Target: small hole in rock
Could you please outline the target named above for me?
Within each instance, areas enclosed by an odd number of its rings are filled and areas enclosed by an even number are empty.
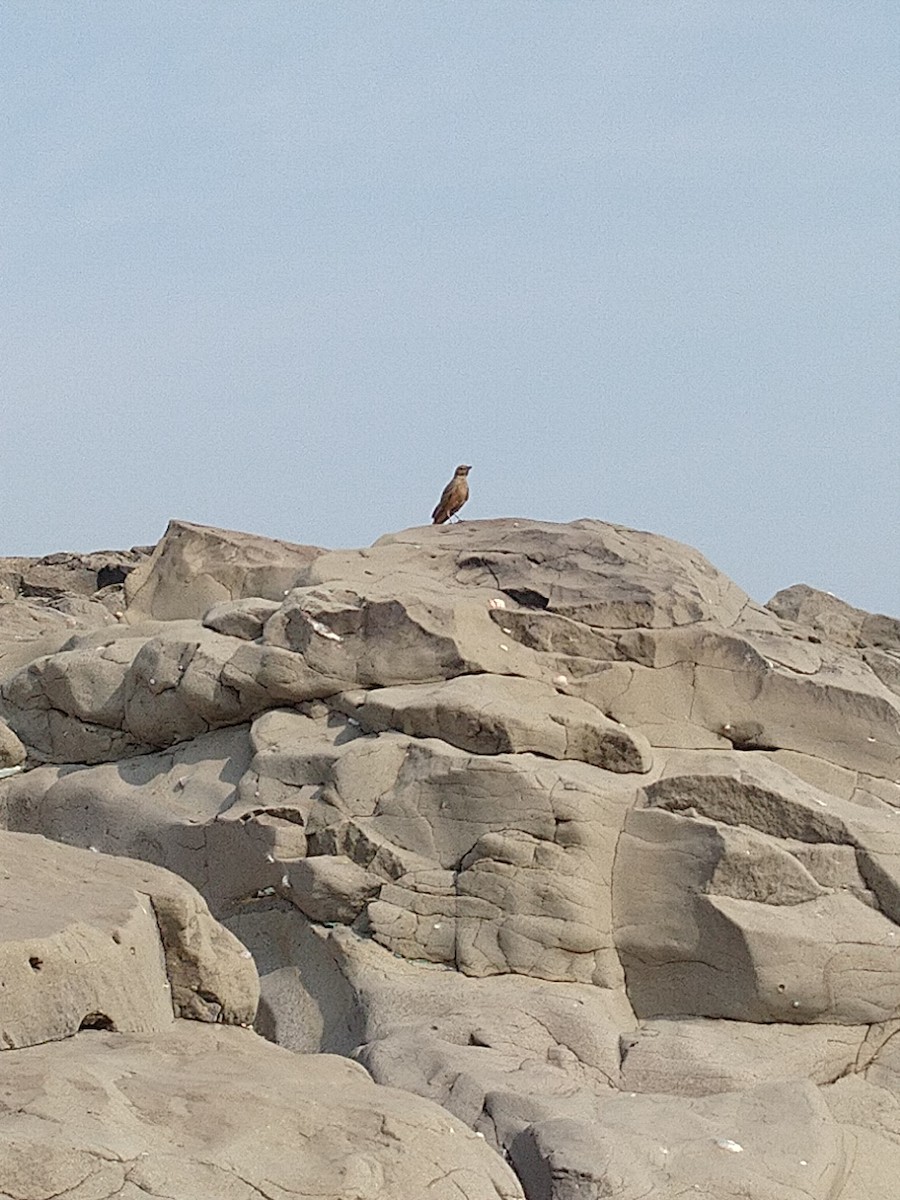
[[[39,971],[43,965],[42,959],[36,956],[31,956],[29,959],[29,964],[33,971]]]
[[[82,1020],[78,1030],[85,1030],[92,1029],[115,1032],[115,1025],[111,1018],[104,1014],[99,1012],[88,1013]]]

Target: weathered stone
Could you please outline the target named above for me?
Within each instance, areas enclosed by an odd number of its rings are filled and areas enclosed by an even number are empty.
[[[201,618],[216,603],[250,597],[278,600],[298,582],[298,577],[321,551],[315,548],[179,521],[172,521],[149,559],[128,576],[125,586],[129,617],[140,613],[158,619]]]
[[[276,858],[293,859],[306,852],[303,830],[296,824],[263,814],[252,820],[242,820],[243,808],[229,820],[237,785],[249,766],[251,753],[246,726],[206,734],[164,752],[135,756],[119,762],[78,768],[44,766],[0,784],[0,816],[7,828],[41,834],[79,847],[93,846],[103,853],[143,859],[178,873],[198,888],[216,909],[243,895],[278,884],[284,872]]]
[[[224,601],[213,606],[203,617],[204,626],[222,634],[247,640],[254,640],[262,636],[263,627],[268,618],[278,611],[280,604],[274,600],[248,597],[244,599]]]
[[[506,520],[406,531],[362,551],[326,552],[178,525],[129,587],[127,620],[91,630],[96,600],[53,596],[54,617],[16,610],[27,641],[0,643],[3,712],[38,766],[0,781],[0,824],[172,867],[199,887],[215,911],[245,938],[263,974],[257,1029],[290,1048],[358,1056],[379,1080],[441,1103],[516,1165],[531,1198],[562,1200],[606,1195],[749,1194],[756,1200],[894,1200],[900,1088],[892,1049],[900,1022],[900,816],[900,697],[895,623],[807,594],[762,610],[688,547],[592,521],[559,525]],[[229,950],[216,926],[195,923],[184,896],[167,894],[134,927],[197,952],[164,968],[181,1012],[216,1022],[228,1009]],[[176,1195],[171,1179],[134,1177],[134,1186]],[[228,1195],[220,1177],[201,1194]]]
[[[801,583],[778,592],[765,606],[783,619],[807,628],[823,640],[839,645],[854,647],[878,647],[896,653],[900,648],[900,620],[856,608],[830,594]]]
[[[151,1196],[182,1200],[244,1200],[251,1196],[315,1195],[323,1200],[386,1197],[401,1200],[517,1200],[523,1195],[510,1169],[477,1136],[435,1104],[373,1083],[362,1067],[345,1059],[320,1055],[300,1058],[262,1040],[249,1031],[177,1021],[167,1031],[150,1035],[85,1033],[61,1042],[3,1054],[3,1096],[8,1110],[0,1127],[0,1194],[14,1197],[89,1196],[97,1200]]]
[[[810,1079],[817,1084],[829,1083],[855,1066],[861,1057],[869,1026],[855,1026],[739,1023],[694,1018],[681,1020],[671,1019],[643,1021],[638,1031],[621,1037],[621,1090],[628,1092],[696,1096],[743,1090],[771,1082]]]
[[[721,761],[701,772],[679,774],[677,757],[668,763],[663,778],[647,787],[647,805],[628,813],[616,860],[615,904],[618,945],[625,969],[629,996],[639,1016],[701,1015],[746,1021],[860,1024],[900,1017],[900,967],[896,955],[900,894],[895,826],[879,814],[816,791],[760,757],[744,768]]]
[[[27,756],[27,752],[24,746],[17,736],[8,727],[5,722],[0,721],[0,769],[7,769],[19,766],[24,763]]]
[[[77,646],[34,661],[1,684],[0,697],[9,723],[36,758],[44,761],[96,763],[171,745],[218,727],[243,723],[271,706],[333,694],[346,685],[346,679],[328,678],[309,667],[302,657],[281,649],[248,643],[216,633],[197,624],[180,623],[173,636],[135,637],[122,636],[101,645]]]
[[[380,891],[382,880],[343,855],[321,855],[301,860],[288,866],[287,881],[292,902],[311,920],[319,922],[352,924],[365,907],[368,901]]]
[[[128,551],[98,551],[85,554],[57,553],[38,558],[29,557],[0,558],[0,599],[9,599],[19,597],[49,600],[68,599],[74,596],[91,597],[98,591],[111,585],[120,584],[134,568],[148,557],[153,548],[135,547]]]
[[[417,737],[437,737],[457,747],[481,754],[531,752],[557,759],[575,759],[616,772],[646,772],[651,766],[651,750],[646,739],[611,721],[591,705],[574,697],[559,694],[549,685],[535,680],[489,675],[465,676],[435,684],[371,690],[356,713],[365,729],[376,731],[392,728]]]
[[[740,1092],[700,1098],[621,1094],[579,1115],[540,1119],[526,1126],[510,1146],[509,1159],[521,1177],[528,1180],[528,1195],[561,1200],[580,1200],[585,1196],[614,1196],[629,1200],[652,1196],[700,1196],[714,1198],[744,1194],[756,1200],[793,1200],[799,1196],[831,1200],[853,1175],[852,1152],[814,1085],[794,1080]],[[850,1189],[846,1195],[886,1198],[887,1191],[859,1192]],[[887,1182],[888,1172],[880,1172],[882,1184]]]
[[[163,1029],[178,1015],[233,1023],[252,1022],[259,994],[255,967],[233,935],[213,921],[199,894],[177,877],[152,866],[66,847],[27,834],[1,833],[0,838],[0,878],[5,896],[0,911],[0,973],[4,986],[0,1023],[0,1049],[20,1047],[69,1036],[84,1027],[139,1032]]]

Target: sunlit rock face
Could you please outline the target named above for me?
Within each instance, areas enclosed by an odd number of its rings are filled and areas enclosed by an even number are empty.
[[[9,1024],[9,1063],[36,1041],[56,1038],[33,1068],[74,1081],[96,1053],[110,1113],[120,1107],[121,1067],[153,1054],[172,1064],[215,1053],[229,1082],[207,1116],[221,1122],[241,1072],[288,1072],[296,1054],[353,1056],[384,1089],[339,1059],[319,1058],[311,1090],[288,1105],[318,1104],[352,1143],[361,1105],[378,1114],[355,1195],[424,1195],[414,1153],[426,1127],[436,1139],[429,1153],[466,1196],[574,1197],[676,1195],[893,1199],[900,1157],[894,1132],[900,1102],[893,1037],[900,1019],[900,624],[799,585],[758,606],[694,550],[657,536],[589,520],[562,525],[509,519],[406,530],[359,551],[331,551],[175,522],[152,553],[140,553],[114,585],[41,600],[16,595],[0,607],[0,819],[15,841],[7,881],[46,922],[37,932],[8,931],[21,1001]],[[184,1020],[251,1022],[259,973],[255,1028],[280,1051],[239,1028],[197,1041]],[[48,881],[48,857],[75,896],[95,898],[82,917]],[[92,975],[65,971],[91,938]],[[142,1120],[167,1137],[148,1091]],[[133,945],[141,966],[123,977],[122,945]],[[316,1194],[350,1195],[326,1172]],[[175,1087],[165,1068],[150,1071],[161,1089]],[[288,1169],[274,1146],[270,1180]],[[50,1195],[72,1184],[54,1174]]]

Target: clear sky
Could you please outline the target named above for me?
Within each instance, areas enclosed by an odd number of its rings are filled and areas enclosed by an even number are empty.
[[[597,518],[659,532],[696,546],[757,599],[804,581],[864,607],[900,616],[900,408],[898,360],[900,252],[899,0],[460,0],[4,0],[0,13],[2,284],[0,312],[2,555],[123,547],[157,541],[171,516],[328,546],[366,545],[384,532],[424,523],[458,461],[473,464],[467,517]]]

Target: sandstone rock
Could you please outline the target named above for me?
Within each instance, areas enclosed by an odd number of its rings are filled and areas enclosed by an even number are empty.
[[[843,1071],[821,1090],[831,1118],[843,1128],[846,1143],[853,1155],[853,1170],[846,1186],[847,1194],[878,1198],[891,1196],[900,1162],[896,1134],[900,1105],[897,1082],[899,1066],[895,1045],[898,1026],[894,1023],[890,1026],[873,1027],[852,1070]]]
[[[900,703],[862,659],[826,647],[813,659],[800,660],[780,649],[780,662],[765,656],[773,647],[751,634],[737,634],[703,624],[685,629],[636,631],[618,642],[632,657],[635,665],[618,664],[611,670],[582,678],[570,689],[628,726],[643,731],[654,745],[709,746],[708,733],[680,735],[679,728],[716,732],[719,747],[730,743],[741,749],[781,749],[811,755],[850,770],[862,770],[876,761],[890,777],[900,777]]]
[[[355,711],[366,730],[383,731],[390,728],[418,737],[438,737],[452,745],[478,753],[533,752],[557,759],[575,759],[616,772],[646,772],[652,763],[651,751],[646,739],[609,720],[597,708],[573,697],[558,694],[551,686],[538,681],[487,675],[461,677],[436,684],[378,689],[367,692],[364,703]]]
[[[105,1200],[115,1197],[164,1196],[176,1200],[240,1200],[252,1196],[314,1195],[326,1200],[384,1196],[399,1200],[514,1200],[523,1196],[510,1169],[475,1135],[435,1104],[374,1084],[360,1066],[328,1055],[299,1058],[242,1030],[177,1021],[164,1032],[149,1035],[83,1033],[62,1042],[3,1054],[3,1094],[9,1109],[0,1129],[0,1195],[23,1197],[79,1195]]]
[[[15,1048],[69,1036],[82,1028],[143,1032],[167,1028],[176,1015],[235,1023],[252,1021],[259,993],[255,967],[233,935],[212,920],[201,897],[178,877],[148,865],[66,847],[24,834],[4,833],[0,835],[0,872],[5,900],[0,911],[0,956],[4,995],[0,1021],[0,1048]]]
[[[900,652],[893,650],[887,652],[876,649],[865,649],[862,655],[863,660],[870,668],[884,686],[900,697]]]
[[[586,625],[609,629],[668,626],[714,617],[729,626],[747,603],[747,597],[694,549],[658,536],[590,520],[576,521],[565,525],[504,519],[412,530],[383,537],[366,551],[333,552],[321,555],[309,568],[309,583],[368,580],[368,586],[396,591],[396,576],[415,570],[456,587],[494,589],[525,609],[543,610],[576,619]]]
[[[646,788],[646,805],[628,813],[616,860],[615,905],[618,947],[624,963],[629,996],[639,1016],[705,1015],[741,1021],[863,1024],[900,1017],[900,972],[897,968],[898,915],[895,819],[818,792],[761,758],[742,757],[730,767],[722,758],[683,774],[677,769],[689,756],[671,760],[662,779]]]
[[[382,597],[374,586],[353,588],[323,586],[295,589],[266,624],[263,637],[266,643],[296,652],[318,673],[347,680],[354,686],[371,687],[441,680],[468,673],[489,672],[542,676],[551,673],[554,664],[541,664],[532,653],[506,637],[491,619],[487,596],[471,596],[417,580],[404,597]]]
[[[853,1151],[813,1084],[794,1081],[714,1097],[693,1099],[623,1094],[581,1117],[549,1118],[532,1123],[511,1143],[510,1160],[521,1177],[529,1179],[529,1195],[564,1200],[579,1200],[583,1196],[613,1195],[629,1200],[656,1195],[722,1197],[744,1194],[756,1200],[792,1200],[800,1196],[825,1200],[840,1193],[852,1171]],[[886,1191],[857,1192],[850,1183],[846,1196],[887,1196]],[[883,1188],[890,1170],[878,1172]]]
[[[4,722],[0,721],[0,769],[7,769],[20,766],[25,760],[27,756],[26,750],[22,743]]]
[[[491,1100],[504,1093],[523,1104],[562,1098],[583,1090],[588,1097],[612,1093],[619,1079],[619,1031],[634,1029],[635,1021],[621,992],[580,985],[551,983],[512,975],[475,980],[433,965],[406,962],[345,928],[323,930],[307,924],[299,913],[273,907],[273,900],[262,910],[247,905],[227,922],[251,948],[261,968],[261,1020],[265,1028],[297,1050],[354,1051],[378,1081],[436,1100],[498,1146],[489,1115]]]
[[[347,936],[364,949],[373,947],[381,957],[372,973],[364,965],[355,973],[343,952],[337,936],[348,932],[340,927],[330,930],[311,922],[283,895],[258,896],[235,905],[222,922],[250,949],[260,976],[260,1000],[255,1027],[263,1037],[298,1054],[326,1053],[352,1056],[367,1040],[368,1006],[362,989],[380,979],[388,993],[396,975],[406,964],[374,944],[352,934]],[[442,972],[437,984],[443,989],[447,979],[456,980],[456,973]],[[405,1019],[407,1008],[399,1002],[395,1010],[399,1023]],[[390,1086],[404,1086],[383,1078]]]
[[[777,593],[765,606],[782,618],[809,628],[816,637],[831,643],[853,647],[878,647],[896,653],[900,648],[900,620],[856,608],[827,593],[799,583]]]
[[[380,892],[382,881],[375,875],[360,867],[344,855],[322,855],[302,860],[289,867],[287,887],[291,888],[291,899],[306,916],[317,922],[352,924],[364,909],[368,901]]]
[[[80,768],[43,766],[0,784],[0,817],[7,828],[44,835],[82,848],[93,846],[102,853],[142,859],[173,871],[197,887],[215,908],[232,899],[278,883],[284,871],[275,861],[275,852],[293,858],[305,851],[305,838],[297,825],[261,817],[252,822],[227,819],[237,784],[248,767],[251,756],[247,726],[208,733],[165,752],[132,757],[120,762]],[[296,831],[301,837],[285,839]]]
[[[262,976],[257,1029],[296,1052],[335,1052],[360,1058],[379,1081],[441,1104],[515,1165],[532,1199],[700,1194],[827,1200],[893,1200],[899,1104],[893,1047],[900,1020],[900,695],[895,623],[804,593],[759,608],[689,547],[595,522],[496,521],[411,530],[359,551],[323,552],[199,527],[175,526],[128,590],[134,601],[121,623],[88,630],[94,599],[54,597],[55,618],[24,615],[23,670],[1,676],[3,712],[38,767],[0,781],[0,824],[164,865],[191,881],[252,951]],[[216,925],[196,927],[183,895],[154,904],[156,936],[198,950],[165,970],[183,1012],[213,1022],[222,1016],[231,958]]]
[[[611,869],[613,845],[603,836],[631,795],[618,776],[578,763],[551,764],[529,755],[472,756],[437,741],[411,739],[395,733],[367,737],[336,715],[316,721],[296,715],[269,713],[253,727],[257,753],[240,789],[241,805],[287,816],[305,829],[311,853],[344,855],[382,880],[379,896],[368,904],[367,916],[376,937],[398,953],[452,963],[467,973],[480,975],[512,970],[547,978],[618,980],[618,967],[611,953],[611,915],[601,882]]]
[[[358,1055],[378,1080],[436,1100],[503,1152],[521,1176],[527,1195],[560,1198],[610,1194],[690,1194],[698,1180],[710,1197],[743,1187],[749,1194],[786,1200],[802,1193],[826,1199],[845,1176],[850,1194],[887,1200],[891,1193],[891,1155],[881,1171],[852,1161],[854,1130],[833,1117],[803,1074],[810,1069],[826,1085],[853,1067],[878,1060],[876,1045],[864,1056],[861,1029],[777,1027],[775,1045],[765,1042],[770,1028],[701,1021],[686,1048],[684,1038],[657,1055],[658,1070],[643,1058],[645,1087],[630,1059],[649,1038],[667,1036],[664,1022],[627,1034],[621,1081],[615,1030],[634,1030],[634,1022],[616,992],[570,984],[551,984],[515,976],[477,980],[433,967],[402,962],[346,929],[303,933],[300,914],[270,911],[237,915],[232,922],[263,966],[262,990],[274,1006],[271,1029],[290,1037],[292,1015],[305,1010],[318,1025],[314,1042],[297,1048],[332,1048],[363,1043]],[[871,1191],[853,1191],[856,1178],[875,1180]],[[290,923],[274,928],[266,917]],[[770,1123],[777,1113],[777,1135]],[[877,1142],[867,1149],[877,1157]]]
[[[810,1079],[818,1085],[830,1084],[869,1057],[864,1054],[867,1026],[760,1024],[694,1019],[644,1020],[636,1033],[622,1035],[621,1089],[630,1092],[697,1096],[744,1090],[771,1082]]]
[[[150,558],[128,577],[125,591],[130,617],[139,613],[159,619],[200,618],[216,603],[251,597],[280,600],[286,591],[295,585],[299,575],[321,552],[315,548],[173,520]]]
[[[150,547],[135,547],[128,551],[99,551],[86,554],[57,553],[38,558],[19,557],[11,558],[0,558],[0,599],[23,597],[53,600],[75,596],[89,597],[108,586],[122,584],[129,573],[149,555]]]
[[[0,698],[7,721],[40,761],[99,763],[180,742],[218,727],[239,724],[274,705],[333,694],[346,685],[347,679],[329,678],[311,669],[301,657],[275,647],[254,645],[212,632],[197,624],[187,630],[182,627],[171,635],[146,638],[121,636],[101,644],[75,645],[33,662],[0,685]]]
[[[277,601],[250,597],[243,599],[222,602],[213,606],[203,617],[204,626],[222,634],[247,640],[254,640],[262,636],[263,628],[269,617],[279,610],[280,605]]]
[[[16,598],[0,602],[0,679],[14,673],[36,659],[59,650],[75,633],[88,631],[108,625],[115,620],[104,606],[79,596],[67,596],[54,601]]]

